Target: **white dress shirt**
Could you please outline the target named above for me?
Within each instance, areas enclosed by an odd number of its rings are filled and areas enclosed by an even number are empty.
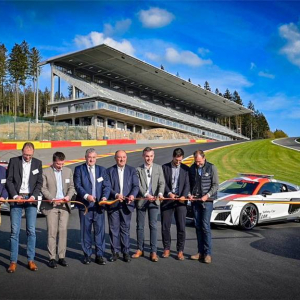
[[[119,194],[123,195],[124,178],[124,174],[125,166],[122,168],[118,166],[117,165],[118,172],[119,182],[120,190]]]
[[[22,157],[22,170],[23,168],[22,175],[22,182],[19,193],[22,194],[29,194],[30,192],[29,181],[31,166],[32,159],[28,162],[26,162]]]
[[[147,186],[148,188],[144,196],[145,197],[149,196],[148,195],[148,194],[152,195],[153,191],[152,190],[152,164],[148,169],[146,165],[144,165],[144,170],[146,175],[147,181]]]

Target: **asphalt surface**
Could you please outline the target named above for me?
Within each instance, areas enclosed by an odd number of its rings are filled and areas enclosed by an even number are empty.
[[[212,230],[213,242],[213,263],[209,265],[190,260],[189,256],[197,252],[195,230],[192,223],[188,223],[186,230],[185,261],[176,261],[176,231],[173,223],[172,228],[172,245],[171,249],[172,257],[166,259],[160,258],[158,262],[154,263],[149,260],[149,231],[146,225],[145,235],[146,250],[145,257],[134,260],[128,264],[121,260],[101,266],[94,263],[87,266],[81,263],[83,258],[80,243],[79,219],[77,210],[73,210],[70,218],[68,236],[67,260],[70,265],[67,269],[60,266],[56,269],[50,269],[47,265],[48,259],[46,245],[46,222],[44,217],[38,217],[37,228],[36,261],[40,270],[31,273],[26,267],[26,243],[25,220],[23,220],[20,238],[20,249],[17,273],[9,274],[5,271],[9,263],[9,248],[10,226],[9,216],[2,214],[2,224],[0,228],[0,299],[295,299],[299,298],[300,252],[299,223],[293,222],[286,222],[259,226],[251,231],[242,231],[227,227],[217,227]],[[156,150],[155,162],[161,164],[170,161],[174,147]],[[221,145],[213,144],[183,146],[187,156],[195,150],[199,148],[206,149]],[[142,163],[141,152],[128,154],[128,161],[130,165],[136,166]],[[135,217],[134,213],[131,224],[131,253],[136,250]],[[99,159],[98,163],[107,167],[113,165],[113,157]],[[106,234],[106,257],[110,257],[110,248],[108,234]],[[161,237],[159,233],[158,244],[158,252],[160,256],[163,252]],[[81,153],[83,149],[76,149]],[[158,224],[160,232],[160,220]]]
[[[292,138],[288,138],[278,139],[272,142],[275,144],[289,148],[299,151],[300,151],[300,143],[295,141],[300,138],[298,137],[290,137]]]

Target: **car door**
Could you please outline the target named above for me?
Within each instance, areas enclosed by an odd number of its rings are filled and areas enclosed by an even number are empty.
[[[266,201],[285,201],[284,194],[283,192],[285,191],[282,183],[278,182],[266,182],[260,189],[258,193],[260,195],[262,195],[262,200]],[[288,211],[289,205],[283,204],[269,203],[267,203],[262,205],[262,209],[260,212],[260,221],[266,221],[268,220],[281,218],[288,215]]]

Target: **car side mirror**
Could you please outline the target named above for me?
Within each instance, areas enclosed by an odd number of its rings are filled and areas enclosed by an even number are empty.
[[[266,197],[268,195],[272,195],[272,192],[268,191],[269,190],[265,190],[262,192],[262,196]]]

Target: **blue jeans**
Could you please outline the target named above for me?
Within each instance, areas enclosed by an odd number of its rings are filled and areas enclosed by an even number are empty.
[[[150,252],[157,252],[157,219],[159,210],[159,206],[152,202],[147,201],[147,202],[141,209],[137,209],[137,213],[136,217],[137,223],[137,239],[138,249],[142,251],[144,250],[144,229],[146,212],[148,211],[149,226],[150,232]]]
[[[197,239],[198,247],[198,252],[202,255],[211,255],[211,234],[210,221],[213,208],[213,202],[206,202],[204,203],[197,201],[194,204],[193,202],[194,219],[196,230]]]
[[[10,242],[11,246],[10,261],[17,263],[18,258],[19,242],[19,237],[21,225],[22,211],[24,207],[26,219],[27,248],[27,257],[28,261],[33,261],[35,256],[36,235],[35,231],[37,214],[37,207],[30,204],[26,203],[21,205],[12,205],[10,209],[11,231]]]

